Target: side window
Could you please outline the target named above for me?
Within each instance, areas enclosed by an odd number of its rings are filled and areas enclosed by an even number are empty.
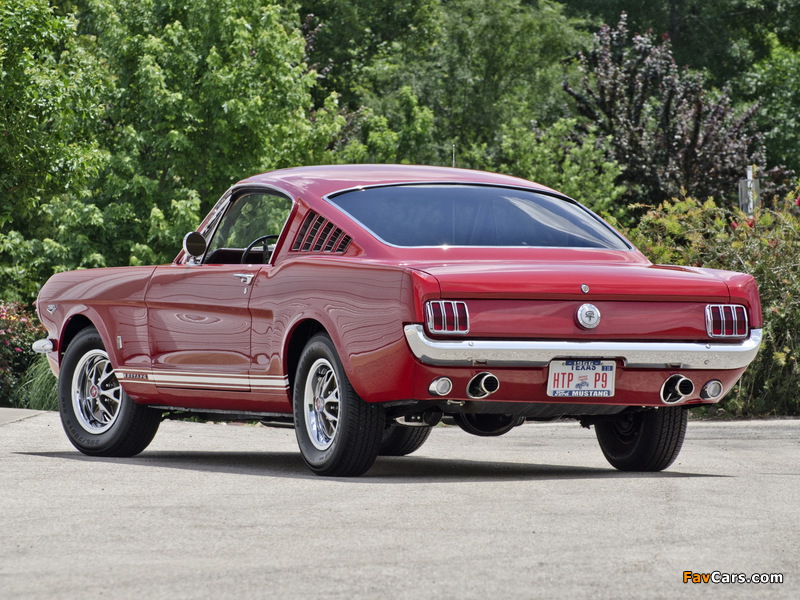
[[[209,246],[205,262],[217,264],[232,264],[240,261],[244,249],[252,242],[265,235],[279,235],[292,207],[292,202],[286,197],[268,193],[248,193],[236,198],[226,212]],[[253,252],[253,262],[259,262],[259,258],[265,259],[260,243]],[[259,257],[258,252],[262,252]]]

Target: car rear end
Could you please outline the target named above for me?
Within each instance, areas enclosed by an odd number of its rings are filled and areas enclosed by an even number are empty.
[[[761,337],[761,314],[755,282],[750,275],[627,263],[593,263],[586,254],[582,263],[486,262],[471,266],[468,276],[462,264],[424,266],[424,271],[439,283],[440,296],[426,300],[421,312],[425,319],[405,326],[406,339],[418,363],[415,379],[415,397],[446,397],[449,401],[468,402],[478,411],[511,411],[530,417],[615,411],[627,406],[693,405],[718,402],[735,384],[758,350]],[[508,403],[532,404],[525,408]]]

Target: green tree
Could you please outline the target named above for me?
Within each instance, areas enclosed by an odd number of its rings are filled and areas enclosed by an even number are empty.
[[[103,141],[114,158],[99,180],[96,203],[102,209],[111,263],[164,261],[175,254],[181,231],[196,223],[200,211],[206,210],[231,183],[251,173],[297,164],[326,161],[326,149],[342,125],[334,95],[324,98],[324,107],[314,112],[311,95],[316,75],[304,64],[304,42],[295,13],[277,3],[258,0],[203,0],[187,4],[176,0],[152,0],[123,4],[106,0],[87,0],[80,14],[85,17],[81,32],[96,36],[102,56],[115,76],[115,88],[107,113],[107,128]],[[139,245],[112,244],[122,229],[125,240],[139,240]]]
[[[651,32],[656,36],[664,36],[670,40],[677,64],[707,71],[713,84],[719,86],[746,71],[755,63],[768,57],[770,53],[769,37],[776,34],[783,43],[795,49],[800,41],[797,31],[800,26],[800,0],[562,0],[570,14],[597,18],[608,24],[617,23],[621,13],[626,11],[631,30],[643,34]]]
[[[580,135],[576,118],[563,118],[546,127],[532,126],[526,127],[515,122],[503,128],[500,143],[500,161],[499,170],[547,185],[573,198],[597,212],[624,222],[627,218],[627,213],[621,199],[625,188],[615,183],[623,168],[611,158],[611,139],[598,136],[592,128],[584,135]]]
[[[77,23],[73,16],[58,14],[46,0],[6,0],[0,7],[0,274],[3,284],[0,290],[0,299],[11,300],[31,299],[45,274],[37,270],[46,259],[42,255],[52,248],[53,228],[51,203],[68,204],[82,201],[86,186],[107,161],[108,156],[96,139],[108,84],[107,74],[96,57],[93,40],[75,35]]]
[[[764,134],[769,164],[784,164],[795,171],[800,172],[800,84],[800,52],[783,45],[773,36],[770,56],[756,64],[751,72],[740,78],[739,87],[744,96],[752,100],[760,99],[763,109],[759,115],[759,124]]]
[[[413,147],[413,156],[400,154],[400,159],[421,160],[442,164],[450,164],[454,145],[459,166],[484,166],[493,164],[497,157],[502,126],[519,119],[552,121],[563,113],[567,99],[560,87],[561,61],[579,48],[583,39],[574,22],[564,16],[558,4],[542,0],[534,6],[518,0],[453,0],[439,4],[437,29],[427,29],[426,44],[418,43],[418,39],[394,41],[361,70],[355,92],[360,104],[368,109],[372,122],[353,131],[361,134],[361,142],[376,131],[374,114],[386,120],[378,124],[384,131],[399,132],[413,129],[409,107],[409,97],[418,105],[417,115],[421,118],[433,117],[430,129],[424,122],[424,134]],[[429,140],[423,150],[420,139]]]
[[[176,255],[181,238],[229,185],[249,174],[290,165],[331,161],[328,150],[344,123],[334,94],[324,96],[321,107],[314,109],[315,74],[304,62],[305,43],[294,7],[261,0],[198,0],[192,3],[164,0],[123,3],[110,0],[81,0],[72,6],[77,17],[58,16],[43,0],[12,0],[2,8],[2,102],[4,135],[0,136],[1,183],[7,209],[0,238],[0,269],[5,299],[32,299],[38,287],[54,271],[82,267],[164,262]]]
[[[346,137],[336,155],[336,161],[344,163],[398,163],[435,164],[438,159],[434,134],[434,115],[430,108],[421,105],[419,100],[409,86],[404,86],[399,90],[386,95],[380,105],[381,111],[367,107],[361,109],[351,115],[351,132]]]
[[[576,83],[565,81],[565,89],[574,99],[578,113],[594,126],[599,134],[612,140],[613,156],[625,168],[617,181],[627,187],[626,198],[629,203],[655,203],[680,194],[682,189],[699,198],[735,199],[738,181],[742,177],[746,165],[755,164],[763,167],[765,160],[762,140],[755,123],[756,105],[737,110],[726,91],[715,93],[706,90],[700,73],[678,68],[668,42],[658,43],[652,34],[629,36],[624,16],[616,27],[603,26],[596,35],[593,51],[579,56],[580,80]]]
[[[436,43],[442,9],[440,0],[302,0],[297,8],[306,36],[308,61],[317,72],[321,85],[320,91],[341,93],[344,104],[354,111],[360,109],[363,79],[370,68],[380,58],[397,54],[400,49],[422,50]]]

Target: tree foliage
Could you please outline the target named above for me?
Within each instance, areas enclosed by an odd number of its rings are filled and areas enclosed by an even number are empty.
[[[6,0],[0,8],[0,199],[0,226],[20,228],[34,235],[44,233],[37,227],[40,208],[53,197],[78,191],[105,160],[96,138],[96,122],[103,109],[101,102],[105,86],[102,70],[95,55],[91,40],[75,36],[76,20],[70,16],[58,16],[46,0]]]
[[[752,72],[738,79],[737,84],[743,96],[750,99],[760,99],[763,107],[758,116],[759,125],[765,137],[768,164],[775,165],[783,164],[800,173],[800,92],[800,50],[793,50],[786,46],[780,44],[775,36],[771,40],[771,55],[754,66]]]
[[[576,15],[597,18],[608,24],[616,23],[623,11],[629,15],[630,29],[641,34],[651,32],[657,37],[669,38],[677,64],[705,71],[714,85],[719,86],[749,70],[755,63],[768,57],[770,53],[769,37],[776,34],[782,43],[796,50],[800,38],[796,33],[800,25],[800,0],[563,0],[569,12]]]
[[[307,57],[310,65],[317,73],[323,90],[327,93],[336,92],[341,94],[344,104],[354,111],[360,108],[364,77],[377,60],[397,54],[398,50],[420,51],[436,43],[443,11],[440,0],[302,0],[297,9],[302,21],[307,43]]]
[[[611,136],[614,158],[625,167],[618,181],[627,187],[626,197],[629,202],[659,202],[678,195],[684,190],[698,198],[736,199],[737,181],[743,176],[747,164],[764,165],[764,151],[761,134],[756,130],[754,116],[757,105],[736,110],[726,90],[714,93],[705,90],[701,74],[679,68],[675,62],[668,42],[658,42],[652,34],[638,34],[629,39],[625,15],[615,27],[603,26],[596,35],[593,50],[579,56],[580,79],[577,83],[565,82],[565,89],[575,100],[577,111],[596,127],[600,134]]]
[[[615,182],[622,170],[622,166],[611,158],[610,138],[598,136],[593,128],[580,136],[577,120],[572,117],[559,120],[547,127],[532,125],[526,128],[520,124],[515,124],[503,129],[500,145],[499,170],[524,178],[544,183],[581,202],[596,212],[622,221],[626,221],[626,210],[620,200],[625,190]]]
[[[96,265],[95,253],[80,246],[81,238],[91,232],[91,224],[73,237],[70,232],[58,241],[58,228],[69,228],[69,222],[59,221],[61,216],[68,218],[76,211],[94,212],[83,205],[90,182],[108,161],[108,155],[98,138],[109,81],[107,72],[98,57],[93,39],[76,35],[77,22],[74,16],[58,14],[46,0],[7,0],[0,9],[0,178],[0,277],[3,282],[0,299],[31,300],[46,277],[59,265],[74,267]]]
[[[344,153],[350,159],[355,149],[372,159],[451,164],[454,146],[459,166],[481,167],[492,163],[498,155],[501,130],[513,122],[538,119],[550,120],[562,115],[567,99],[560,87],[561,73],[560,61],[579,48],[584,36],[563,13],[559,5],[545,0],[532,5],[519,0],[453,0],[448,2],[429,2],[405,35],[397,35],[373,53],[371,62],[345,70],[351,91],[352,126],[347,141],[356,140],[359,144]],[[379,141],[397,139],[397,148],[387,152],[379,151]],[[334,28],[322,20],[322,30]]]
[[[81,267],[164,262],[176,255],[182,235],[196,226],[200,216],[230,184],[248,174],[289,165],[327,161],[327,149],[343,125],[335,95],[327,95],[316,110],[312,103],[315,75],[304,63],[305,42],[295,13],[276,2],[256,0],[201,0],[191,3],[163,0],[122,3],[106,0],[84,0],[77,3],[75,17],[58,17],[45,1],[14,0],[20,13],[3,10],[3,65],[12,87],[2,89],[14,144],[0,147],[6,193],[17,194],[0,233],[0,268],[5,281],[2,298],[30,298],[52,271]],[[26,39],[35,41],[33,47],[21,46]]]
[[[108,107],[106,140],[113,159],[99,180],[97,202],[114,229],[134,222],[138,226],[125,238],[145,242],[151,248],[136,247],[136,261],[164,260],[176,251],[174,230],[161,235],[166,225],[178,221],[182,228],[197,221],[200,209],[208,209],[226,187],[246,174],[287,166],[324,160],[325,150],[341,125],[334,96],[326,97],[323,108],[313,111],[311,93],[316,80],[303,61],[304,41],[298,30],[295,15],[277,3],[248,0],[184,2],[161,0],[122,4],[105,0],[87,0],[85,10],[91,14],[81,31],[98,37],[102,55],[115,75],[115,90]],[[117,264],[126,258],[122,254],[113,261]]]

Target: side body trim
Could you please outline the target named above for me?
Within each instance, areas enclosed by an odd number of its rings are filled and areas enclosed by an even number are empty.
[[[159,370],[121,367],[115,374],[121,383],[153,384],[159,387],[235,390],[251,390],[255,391],[274,390],[288,390],[289,386],[288,377],[282,376],[256,375],[235,375],[220,373],[208,373]]]

